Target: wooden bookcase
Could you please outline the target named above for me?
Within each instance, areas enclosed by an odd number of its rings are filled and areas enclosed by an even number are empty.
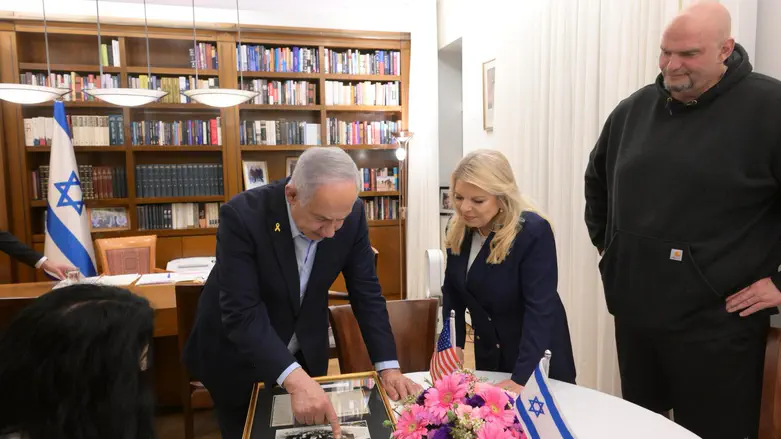
[[[311,48],[308,65],[316,65],[316,71],[260,71],[258,60],[248,58],[242,84],[246,89],[255,81],[279,81],[287,96],[293,88],[286,81],[305,82],[315,89],[308,102],[277,104],[250,103],[221,109],[193,103],[181,103],[176,92],[157,103],[132,108],[115,106],[98,100],[65,102],[67,116],[109,116],[109,124],[121,117],[122,139],[109,127],[110,145],[89,143],[75,147],[78,164],[115,168],[126,176],[126,195],[86,200],[89,208],[126,207],[130,223],[128,231],[93,232],[93,238],[148,234],[158,235],[157,264],[162,268],[169,259],[215,254],[216,228],[201,228],[140,230],[144,206],[178,203],[222,203],[244,190],[243,161],[264,161],[271,181],[286,178],[288,159],[294,159],[309,147],[299,143],[264,145],[255,121],[295,125],[314,124],[306,135],[319,135],[319,144],[328,145],[329,118],[347,123],[367,121],[386,131],[382,139],[339,145],[351,155],[359,168],[397,168],[397,188],[378,192],[373,186],[359,195],[366,201],[378,203],[381,196],[395,204],[406,191],[407,171],[394,156],[395,144],[388,139],[391,128],[407,128],[410,42],[408,34],[360,33],[328,30],[243,28],[240,50],[235,32],[198,29],[196,40],[214,47],[216,64],[197,69],[199,80],[217,80],[220,87],[239,88],[238,54],[249,51],[248,46],[260,46],[264,49]],[[37,195],[32,172],[49,163],[49,147],[25,145],[25,118],[52,117],[52,103],[23,106],[2,101],[3,141],[10,231],[20,239],[43,252],[45,199]],[[219,164],[222,168],[221,195],[163,196],[138,193],[139,166]],[[51,74],[99,75],[96,24],[49,22],[48,26]],[[26,72],[47,74],[42,22],[0,22],[0,81],[17,83]],[[389,219],[369,220],[371,244],[379,251],[378,275],[387,299],[405,298],[405,224],[397,212]],[[110,65],[102,68],[122,87],[128,87],[147,74],[144,27],[101,24],[102,42],[112,55]],[[191,65],[192,29],[154,27],[149,29],[151,75],[159,79],[185,77],[188,82],[195,78],[195,68]],[[142,121],[177,121],[218,119],[220,144],[169,146],[154,145],[139,136]],[[326,72],[326,51],[345,52],[349,50],[378,57],[378,53],[397,52],[399,69],[392,74],[350,74]],[[327,105],[327,88],[332,80],[360,87],[362,83],[397,84],[394,105]],[[20,264],[15,264],[15,281],[22,282],[41,278],[39,274]],[[341,276],[331,289],[345,291]],[[248,140],[247,125],[251,126],[253,141]],[[372,95],[366,85],[361,96]]]

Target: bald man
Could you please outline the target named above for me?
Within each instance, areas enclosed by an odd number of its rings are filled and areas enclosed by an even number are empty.
[[[623,397],[653,411],[673,413],[674,420],[705,439],[756,438],[760,402],[764,347],[770,316],[781,302],[779,266],[781,262],[781,81],[753,72],[746,51],[730,37],[730,13],[717,3],[700,3],[683,11],[663,31],[659,59],[660,73],[655,81],[623,100],[608,117],[585,171],[586,221],[592,241],[602,256],[599,264],[608,308],[615,317],[615,330]]]

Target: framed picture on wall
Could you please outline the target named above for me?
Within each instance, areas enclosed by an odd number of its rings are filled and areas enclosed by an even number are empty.
[[[291,176],[297,163],[298,157],[287,157],[286,160],[286,176]]]
[[[494,127],[495,88],[496,60],[494,59],[483,63],[483,71],[482,75],[483,81],[483,120],[484,130],[488,131],[492,131]]]
[[[449,215],[454,213],[454,205],[453,201],[450,196],[450,192],[448,187],[440,187],[439,201],[440,203],[440,215]]]
[[[269,181],[267,166],[266,161],[242,161],[243,167],[244,184],[245,190],[247,190],[267,184]]]

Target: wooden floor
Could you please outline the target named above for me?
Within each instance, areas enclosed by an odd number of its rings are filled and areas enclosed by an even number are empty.
[[[184,434],[183,421],[180,413],[172,413],[170,414],[162,414],[157,417],[157,435],[158,439],[184,439]],[[194,425],[195,435],[195,439],[221,439],[221,435],[212,411],[207,410],[196,412]],[[474,369],[474,351],[471,343],[468,340],[465,351],[465,368]],[[332,359],[329,363],[328,375],[335,375],[339,374],[339,367],[336,359]]]

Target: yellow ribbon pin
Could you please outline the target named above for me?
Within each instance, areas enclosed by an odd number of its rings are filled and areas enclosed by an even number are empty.
[[[280,224],[278,223],[275,224],[275,228],[274,230],[275,232],[279,232],[281,231],[280,228]]]

